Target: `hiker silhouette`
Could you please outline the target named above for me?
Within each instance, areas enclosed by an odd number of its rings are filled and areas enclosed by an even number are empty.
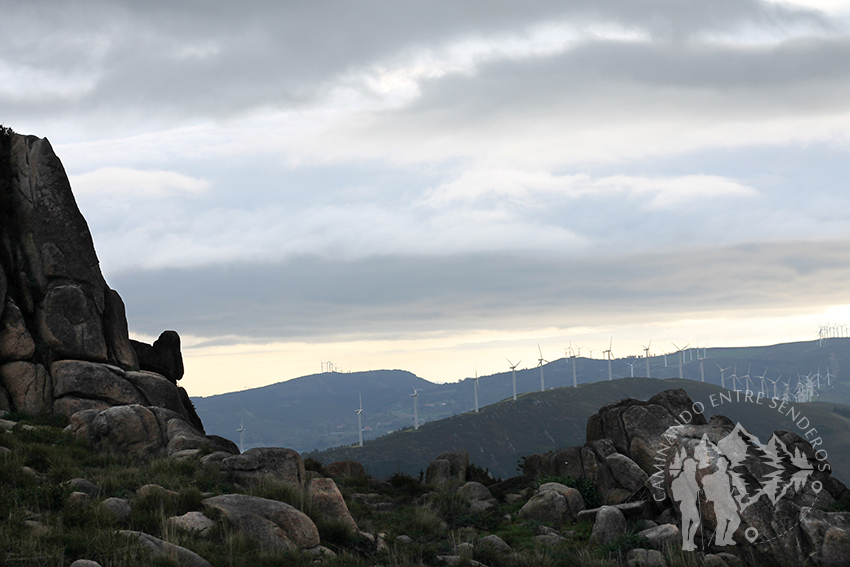
[[[713,504],[717,525],[717,529],[715,537],[715,546],[735,545],[732,536],[741,522],[736,501],[733,495],[731,477],[727,470],[728,464],[725,457],[721,456],[716,460],[718,470],[702,478],[702,484],[707,501]]]
[[[679,510],[682,516],[682,531],[683,543],[682,550],[687,551],[692,551],[696,549],[694,538],[701,519],[698,504],[698,498],[700,489],[696,479],[696,462],[693,458],[689,457],[682,462],[682,469],[678,476],[671,482],[671,490],[674,500],[679,503]]]

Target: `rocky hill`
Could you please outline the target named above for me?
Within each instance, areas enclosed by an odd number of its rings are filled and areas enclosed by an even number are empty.
[[[646,400],[660,392],[672,388],[682,388],[695,400],[700,400],[708,407],[710,398],[717,400],[723,390],[715,385],[687,380],[663,380],[640,378],[623,379],[523,394],[514,402],[510,399],[484,407],[479,413],[472,412],[424,424],[417,432],[410,429],[393,433],[366,443],[364,447],[347,446],[309,454],[316,459],[327,461],[354,459],[362,463],[373,476],[385,477],[399,470],[414,475],[425,469],[433,455],[447,451],[466,450],[480,466],[487,468],[493,475],[505,478],[515,475],[522,456],[584,443],[587,420],[602,406],[612,400],[626,398]],[[814,402],[797,406],[818,429],[830,449],[831,459],[835,462],[839,478],[850,478],[846,471],[850,470],[850,406]],[[721,414],[743,423],[758,436],[766,438],[777,428],[790,427],[794,424],[762,400],[762,404],[726,403],[716,408],[706,407],[706,416]]]

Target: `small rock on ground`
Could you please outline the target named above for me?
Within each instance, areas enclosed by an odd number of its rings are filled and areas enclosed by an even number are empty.
[[[99,504],[99,509],[104,512],[112,515],[119,520],[125,520],[131,515],[132,509],[125,499],[114,497],[110,497]]]
[[[640,548],[629,551],[626,558],[628,567],[667,567],[666,562],[661,552],[654,550],[641,549]]]
[[[80,559],[73,562],[69,567],[101,567],[101,565],[95,561],[84,559]]]
[[[304,551],[309,554],[315,558],[314,560],[322,561],[326,559],[332,559],[338,556],[337,554],[329,548],[320,545],[312,548],[305,549]]]
[[[722,558],[717,555],[711,554],[706,554],[703,559],[703,567],[729,567],[726,563]]]
[[[69,486],[73,491],[80,492],[84,492],[94,498],[98,495],[100,489],[95,483],[83,478],[75,478],[62,483],[62,486]]]
[[[123,530],[118,532],[129,537],[138,539],[140,543],[156,556],[162,556],[175,561],[182,567],[212,567],[210,563],[195,553],[185,548],[164,541],[143,532],[139,532]]]
[[[40,522],[32,520],[27,520],[22,523],[24,527],[28,529],[33,535],[39,536],[46,535],[50,532],[49,528]]]
[[[484,546],[488,546],[500,552],[506,553],[510,553],[512,550],[510,546],[504,541],[496,535],[489,535],[484,537],[479,540],[479,544]]]
[[[658,549],[662,549],[668,546],[674,547],[681,544],[682,540],[682,536],[680,530],[675,525],[669,524],[665,524],[640,531],[638,535],[646,538],[651,543],[653,548]]]
[[[182,530],[196,533],[200,535],[205,535],[216,523],[201,512],[193,511],[180,516],[169,517],[167,521],[168,525]]]
[[[548,546],[554,546],[559,544],[565,540],[565,538],[559,535],[549,534],[551,535],[541,535],[533,537],[533,541],[538,544]]]
[[[726,552],[723,552],[715,554],[719,557],[730,567],[744,567],[743,561],[738,557],[730,553]]]
[[[142,497],[142,498],[155,495],[161,497],[175,497],[179,495],[178,493],[172,490],[169,490],[159,485],[153,484],[149,484],[141,487],[136,491],[137,496]]]
[[[67,499],[68,504],[73,505],[83,506],[87,504],[91,501],[91,496],[90,496],[84,492],[75,491],[70,494]]]

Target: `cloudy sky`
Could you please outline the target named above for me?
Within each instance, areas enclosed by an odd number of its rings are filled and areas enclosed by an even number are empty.
[[[534,365],[539,342],[547,359],[559,358],[571,342],[599,354],[613,336],[615,357],[638,353],[650,338],[656,355],[685,343],[727,346],[813,339],[820,324],[850,320],[850,1],[670,0],[431,2],[324,1],[312,2],[0,2],[0,124],[49,139],[65,165],[81,208],[90,225],[105,276],[126,302],[132,336],[150,341],[166,328],[183,336],[187,371],[183,384],[195,396],[268,384],[321,370],[320,361],[330,360],[341,370],[402,368],[439,382],[507,370],[506,357]]]

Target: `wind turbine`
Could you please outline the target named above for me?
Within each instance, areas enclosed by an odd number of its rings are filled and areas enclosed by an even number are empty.
[[[573,383],[575,389],[577,386],[576,359],[576,355],[572,348],[571,344],[568,352],[565,348],[565,355],[568,355],[572,361],[573,379]]]
[[[475,369],[474,388],[474,404],[475,412],[478,413],[479,411],[479,384],[478,380],[479,380],[477,373],[477,368]]]
[[[244,426],[244,422],[241,422],[240,427],[240,428],[236,430],[240,435],[240,453],[245,451],[244,450],[244,434],[245,430]]]
[[[752,393],[751,389],[750,391],[751,386],[750,373],[751,365],[748,365],[748,369],[746,374],[743,378],[745,379],[745,385],[747,394],[748,393]]]
[[[356,410],[358,421],[359,447],[363,447],[363,439],[362,414],[363,410],[362,405],[362,394],[359,394],[359,399],[360,401],[358,410]]]
[[[418,399],[419,393],[414,387],[414,393],[409,396],[414,397],[414,429],[417,430],[419,429],[418,412]]]
[[[650,377],[650,373],[649,352],[651,344],[651,339],[648,344],[649,345],[643,346],[642,344],[642,346],[644,350],[646,362],[646,377],[648,378]]]
[[[761,379],[761,389],[762,397],[766,397],[767,396],[766,387],[766,374],[768,370],[767,366],[762,376],[756,375],[755,378]]]
[[[781,375],[776,379],[772,379],[766,378],[767,381],[772,383],[773,385],[773,398],[777,398],[777,394],[776,387],[778,380],[781,379]]]
[[[704,359],[700,359],[700,368],[701,382],[705,383],[704,366]]]
[[[609,348],[603,351],[603,354],[608,353],[608,367],[609,381],[613,380],[611,363],[612,357],[612,348],[613,338],[612,336],[609,344]]]
[[[510,361],[510,360],[506,358],[509,363],[512,372],[513,394],[513,401],[516,401],[517,397],[516,378],[516,367],[523,361],[521,360],[515,364]]]
[[[675,347],[679,354],[679,378],[683,380],[683,367],[684,351],[674,343],[670,343]]]
[[[831,376],[830,372],[829,367],[826,368],[827,372],[826,376],[828,388],[829,387],[831,386]]]
[[[716,366],[720,369],[721,377],[721,382],[722,386],[724,389],[726,388],[725,383],[725,378],[724,374],[726,370],[732,369],[732,367],[723,368],[718,364],[715,362]]]
[[[548,363],[549,361],[545,360],[542,356],[542,351],[538,342],[538,346],[540,357],[538,360],[538,366],[540,369],[541,392],[545,391],[544,376],[543,366],[544,362]]]
[[[634,378],[634,366],[637,362],[637,360],[633,361],[635,362],[627,362],[627,366],[628,364],[630,367],[630,377]]]

